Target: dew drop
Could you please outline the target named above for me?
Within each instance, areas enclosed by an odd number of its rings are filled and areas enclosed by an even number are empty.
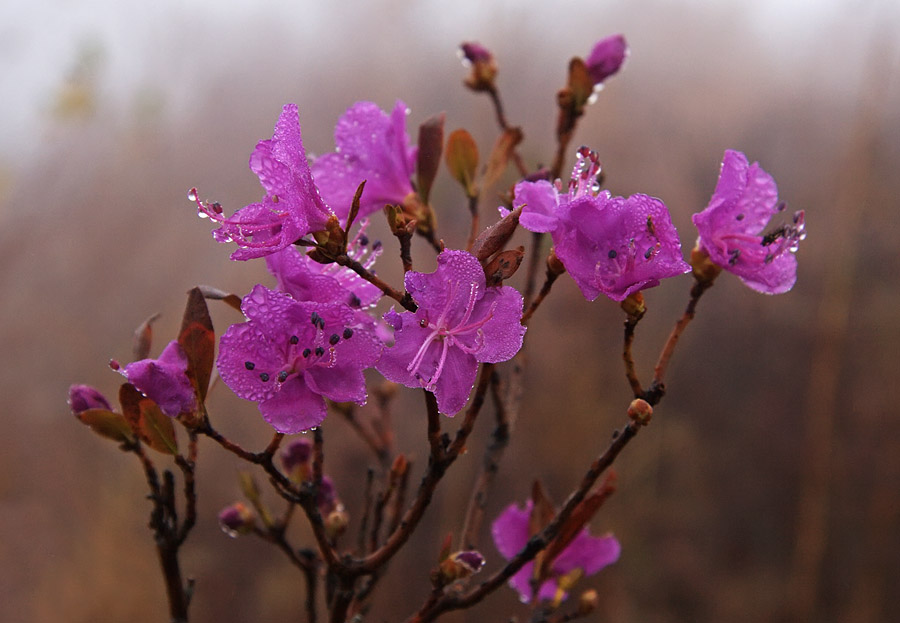
[[[196,188],[192,188],[189,192],[187,196],[188,200],[194,202],[198,201],[198,196]]]

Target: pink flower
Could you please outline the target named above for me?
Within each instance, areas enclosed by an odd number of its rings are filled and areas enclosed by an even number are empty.
[[[208,218],[221,226],[212,233],[216,241],[225,243],[234,242],[240,247],[230,256],[234,260],[244,260],[266,256],[289,246],[307,234],[324,229],[328,218],[332,213],[320,196],[313,181],[302,140],[297,105],[287,104],[283,108],[271,139],[260,141],[251,155],[249,163],[250,169],[257,174],[266,193],[262,201],[244,207],[229,218],[225,218],[218,203],[209,204],[198,199],[196,189],[192,189],[189,199],[196,202],[201,217]]]
[[[592,537],[586,527],[562,550],[553,562],[550,569],[550,577],[541,584],[538,595],[542,599],[552,599],[556,595],[558,578],[576,569],[581,569],[586,576],[596,573],[605,567],[617,561],[622,548],[616,538],[611,535],[600,537]],[[496,547],[507,560],[511,559],[525,546],[532,535],[529,530],[530,518],[533,506],[532,500],[528,500],[524,508],[514,504],[507,507],[492,524],[492,534]],[[532,598],[531,580],[534,574],[534,560],[523,566],[510,580],[510,586],[518,592],[523,602],[530,602]]]
[[[587,300],[595,300],[601,293],[614,300],[621,301],[631,294],[659,284],[661,279],[683,274],[691,269],[682,256],[680,242],[666,206],[658,199],[638,193],[627,198],[611,196],[609,192],[598,192],[595,179],[600,167],[595,153],[582,146],[566,193],[562,193],[562,182],[557,180],[555,186],[546,181],[522,182],[516,185],[514,206],[523,206],[519,224],[531,231],[551,233],[556,254]]]
[[[89,409],[102,409],[111,411],[112,407],[104,395],[94,387],[86,385],[73,385],[69,387],[68,402],[73,414],[77,415]]]
[[[165,348],[158,359],[146,359],[128,364],[120,371],[136,389],[155,402],[166,415],[174,417],[180,414],[193,412],[196,408],[196,400],[193,387],[187,375],[188,362],[187,357],[179,343],[173,339]]]
[[[360,201],[360,218],[383,209],[386,204],[399,205],[413,190],[410,180],[414,172],[417,148],[411,145],[405,129],[406,105],[398,100],[390,117],[372,102],[358,102],[348,109],[338,122],[334,132],[336,151],[319,157],[313,165],[312,170],[322,195],[342,222],[346,222],[355,193],[360,183],[365,181],[366,185]]]
[[[698,246],[707,254],[713,263],[738,276],[752,289],[768,294],[778,294],[790,290],[796,281],[797,260],[795,256],[799,243],[806,236],[803,211],[796,212],[791,223],[764,232],[772,217],[784,209],[784,204],[778,203],[776,183],[755,161],[751,166],[743,152],[728,150],[724,156],[717,185],[708,206],[692,219],[699,232]]]
[[[374,365],[383,347],[370,323],[361,322],[354,310],[344,303],[300,302],[285,294],[258,285],[243,299],[242,310],[249,321],[231,326],[221,338],[217,366],[222,379],[239,397],[258,402],[263,417],[279,432],[296,433],[319,425],[326,416],[325,398],[340,402],[351,401],[363,404],[367,398],[363,370]]]
[[[439,410],[451,416],[464,408],[474,383],[479,362],[497,363],[512,358],[521,347],[526,328],[520,322],[523,304],[521,295],[511,287],[486,287],[484,272],[477,259],[466,251],[445,250],[438,257],[438,267],[434,273],[427,274],[410,271],[405,276],[405,287],[419,306],[416,312],[388,312],[384,317],[395,330],[395,345],[384,352],[376,368],[388,379],[410,387],[422,387],[435,394]]]

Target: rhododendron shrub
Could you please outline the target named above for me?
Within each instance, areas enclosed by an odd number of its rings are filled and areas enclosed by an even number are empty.
[[[724,269],[762,293],[788,292],[797,278],[796,248],[805,235],[803,211],[775,224],[782,211],[773,177],[738,151],[727,150],[709,206],[674,206],[643,192],[620,196],[602,187],[601,154],[587,146],[571,149],[578,121],[604,84],[620,71],[629,50],[623,35],[599,39],[586,59],[570,59],[564,85],[558,92],[557,144],[548,169],[518,152],[525,133],[508,122],[501,102],[498,57],[481,43],[465,42],[459,52],[472,73],[463,82],[473,92],[489,95],[501,132],[484,167],[474,138],[461,128],[444,138],[444,115],[411,114],[400,99],[387,111],[369,100],[350,105],[334,129],[335,149],[310,161],[302,140],[298,106],[283,105],[272,136],[257,143],[248,163],[264,190],[262,199],[227,216],[221,204],[188,192],[200,215],[214,223],[213,240],[232,245],[231,260],[256,261],[260,281],[238,294],[200,285],[190,291],[180,332],[153,359],[151,317],[136,333],[133,362],[109,364],[125,378],[115,402],[91,385],[72,385],[67,400],[76,419],[138,458],[149,488],[150,526],[164,577],[171,621],[188,621],[190,600],[208,598],[203,579],[184,581],[181,547],[197,524],[198,445],[213,444],[245,465],[238,482],[242,497],[218,512],[217,522],[228,536],[258,537],[282,550],[305,580],[297,606],[308,620],[363,621],[376,606],[371,597],[383,582],[404,583],[410,622],[425,623],[455,610],[473,607],[508,585],[521,601],[511,619],[566,622],[589,616],[605,596],[590,587],[594,573],[617,573],[614,563],[636,545],[607,531],[617,526],[602,514],[617,485],[612,463],[651,419],[665,393],[665,376],[677,343],[696,312],[697,302]],[[625,318],[624,347],[610,347],[611,358],[622,360],[632,399],[622,407],[623,422],[583,474],[568,474],[573,487],[562,506],[551,505],[543,491],[541,456],[530,456],[528,473],[516,474],[509,491],[493,487],[504,453],[517,451],[513,414],[536,423],[559,421],[565,414],[542,412],[527,399],[529,324],[559,280],[571,278],[589,305],[620,305]],[[651,381],[643,384],[631,350],[639,323],[652,309],[653,288],[667,280],[684,284],[690,293],[686,309],[661,349]],[[453,464],[477,447],[471,438],[486,404],[495,412],[496,428],[484,452],[466,511],[436,517],[429,504],[443,481],[460,475]],[[272,433],[266,443],[236,441],[206,398],[215,391],[253,402]],[[433,556],[423,577],[430,590],[388,564],[427,520],[459,528],[419,557]],[[467,241],[441,238],[435,215],[459,213],[431,203],[431,186],[456,181],[472,217]],[[325,452],[325,428],[331,434],[357,434],[373,465],[361,476],[332,471]],[[217,336],[208,302],[233,308],[230,327]],[[697,234],[676,232],[670,210],[693,211]],[[409,448],[396,446],[394,427],[421,429],[421,442]],[[378,271],[392,256],[405,273],[402,283],[388,283]],[[421,411],[394,409],[403,391],[419,394]],[[383,218],[393,240],[371,240],[372,223]],[[684,235],[697,242],[687,262],[680,247]],[[487,500],[503,511],[486,523]],[[568,154],[575,157],[568,181],[561,179]],[[433,257],[413,261],[413,244]],[[498,212],[499,216],[482,229],[480,217]],[[332,429],[334,418],[344,419],[352,426]],[[448,180],[439,176],[440,162],[447,163]],[[416,138],[406,128],[421,120]],[[539,81],[529,76],[530,98]],[[576,330],[554,322],[554,331]],[[281,497],[283,512],[271,504]]]

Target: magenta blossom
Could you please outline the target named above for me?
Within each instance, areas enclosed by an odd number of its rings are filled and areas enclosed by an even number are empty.
[[[806,234],[803,211],[795,213],[791,224],[781,226],[768,233],[763,233],[772,216],[783,210],[785,205],[778,202],[776,183],[755,161],[751,166],[743,152],[728,150],[724,156],[717,185],[708,206],[692,217],[699,234],[698,246],[707,253],[713,263],[737,275],[752,289],[768,294],[778,294],[790,290],[796,281],[797,260],[794,254]]]
[[[585,62],[588,71],[596,87],[601,85],[609,77],[617,73],[621,67],[628,53],[628,46],[622,34],[616,34],[605,38],[597,42]]]
[[[616,301],[621,301],[631,294],[659,284],[661,279],[681,274],[692,270],[682,257],[680,242],[666,207],[660,200],[639,193],[626,198],[612,196],[607,192],[598,192],[595,179],[599,169],[596,154],[582,147],[567,192],[563,193],[559,179],[554,186],[545,181],[518,183],[515,189],[515,206],[523,206],[519,223],[529,231],[550,233],[555,246],[555,252],[587,300],[593,300],[601,293]]]
[[[180,344],[173,339],[166,347],[157,359],[146,359],[127,364],[121,372],[136,389],[155,402],[166,415],[174,417],[180,414],[193,412],[196,408],[196,401],[194,389],[187,375],[188,359]]]
[[[242,301],[242,310],[249,321],[231,326],[221,338],[217,366],[222,379],[239,397],[258,402],[263,417],[279,432],[296,433],[319,425],[326,416],[325,398],[340,402],[351,401],[363,404],[367,398],[363,370],[374,365],[383,348],[370,325],[361,322],[354,311],[344,303],[302,302],[258,284]]]
[[[356,309],[364,309],[372,307],[382,296],[381,290],[365,280],[352,270],[336,263],[324,264],[316,262],[294,246],[291,246],[266,257],[267,267],[277,280],[279,290],[288,293],[297,300],[323,302],[340,302],[345,303]],[[356,235],[347,244],[347,255],[368,270],[372,271],[372,266],[383,251],[380,242],[371,243],[365,232],[368,224],[364,219]]]
[[[390,117],[372,102],[358,102],[346,111],[335,128],[336,151],[319,157],[313,164],[312,170],[322,195],[338,216],[342,222],[346,222],[355,193],[360,183],[366,181],[366,186],[361,198],[359,216],[364,216],[383,209],[386,204],[400,205],[413,190],[410,180],[414,172],[417,148],[411,145],[405,129],[406,105],[398,100]]]
[[[562,550],[550,566],[550,576],[541,584],[538,595],[542,599],[553,599],[557,591],[559,578],[577,569],[581,569],[585,576],[594,574],[618,560],[621,550],[619,542],[611,535],[600,537],[592,537],[586,527]],[[502,555],[508,560],[514,557],[527,543],[531,536],[529,525],[533,504],[530,499],[522,509],[516,504],[509,505],[492,524],[492,534],[495,545]],[[523,566],[509,581],[510,586],[518,592],[523,602],[530,602],[532,598],[531,580],[534,573],[534,560]]]
[[[287,247],[307,234],[325,229],[326,222],[332,213],[320,196],[313,181],[302,140],[297,105],[288,103],[283,108],[271,139],[260,141],[251,155],[249,163],[250,169],[257,174],[266,194],[261,202],[247,205],[229,218],[223,217],[221,206],[216,203],[208,204],[198,200],[196,189],[192,189],[189,198],[197,203],[201,217],[209,218],[221,226],[212,233],[217,242],[236,242],[239,248],[230,256],[234,260],[245,260],[265,256]]]
[[[405,287],[419,306],[417,312],[397,313],[391,309],[384,317],[395,330],[395,345],[384,353],[376,368],[388,379],[410,387],[422,387],[435,394],[439,411],[452,416],[464,407],[475,381],[478,362],[496,363],[512,358],[521,347],[525,328],[520,322],[523,302],[520,294],[512,287],[486,287],[484,272],[477,259],[466,251],[446,250],[437,257],[438,267],[434,273],[426,274],[410,271],[405,276]]]

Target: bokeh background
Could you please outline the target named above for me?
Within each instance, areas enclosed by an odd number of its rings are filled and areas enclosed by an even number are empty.
[[[667,394],[651,424],[617,462],[620,488],[593,522],[594,532],[613,531],[623,544],[622,561],[583,584],[600,590],[599,621],[900,621],[900,432],[897,373],[899,347],[900,9],[890,0],[627,1],[554,3],[412,0],[331,3],[9,0],[0,5],[0,374],[0,601],[3,621],[160,621],[166,618],[164,592],[146,522],[145,485],[137,462],[74,421],[64,401],[69,383],[89,383],[114,396],[120,378],[104,366],[110,357],[128,361],[133,328],[157,311],[156,351],[176,334],[187,289],[201,282],[241,294],[266,276],[260,263],[231,263],[185,198],[192,185],[232,210],[258,199],[261,190],[245,162],[256,141],[268,137],[283,102],[298,103],[308,151],[330,151],[335,120],[354,100],[369,99],[388,109],[398,97],[410,106],[409,131],[433,113],[447,111],[447,128],[467,127],[486,154],[497,133],[489,101],[465,90],[456,45],[476,39],[496,52],[508,117],[526,130],[521,154],[532,167],[553,157],[556,90],[564,84],[567,61],[610,33],[623,32],[632,55],[582,121],[575,141],[599,150],[614,194],[650,193],[667,202],[686,249],[694,239],[689,217],[709,200],[724,148],[740,149],[774,175],[789,209],[807,209],[809,238],[799,251],[799,283],[789,295],[763,297],[726,274],[705,297],[674,358]],[[629,395],[619,359],[622,313],[611,301],[586,302],[564,278],[530,326],[531,362],[524,405],[489,505],[489,516],[526,495],[537,477],[560,502],[623,419]],[[183,551],[184,573],[198,578],[192,613],[195,621],[302,620],[302,579],[280,552],[253,538],[230,540],[216,528],[215,513],[238,496],[237,462],[209,442],[201,444],[200,521]],[[392,565],[374,602],[371,620],[399,621],[421,605],[442,535],[458,527],[490,426],[489,410],[418,534]],[[333,415],[326,423],[327,464],[351,513],[358,517],[364,469],[374,461],[346,424]],[[646,293],[650,311],[639,328],[636,355],[644,379],[687,298],[687,276]],[[219,388],[210,405],[217,427],[251,448],[260,448],[271,435],[254,408]],[[413,457],[416,482],[427,450],[419,395],[403,394],[394,415],[399,449]],[[441,236],[452,246],[462,245],[468,227],[463,197],[444,170],[435,189]],[[463,622],[527,616],[506,588],[473,612],[447,617]],[[218,330],[239,319],[234,311],[213,305]],[[395,281],[399,270],[389,250],[379,272]],[[486,533],[482,544],[491,571],[501,563]],[[434,255],[419,247],[417,265],[429,270]],[[493,219],[494,199],[481,203],[483,219]]]

